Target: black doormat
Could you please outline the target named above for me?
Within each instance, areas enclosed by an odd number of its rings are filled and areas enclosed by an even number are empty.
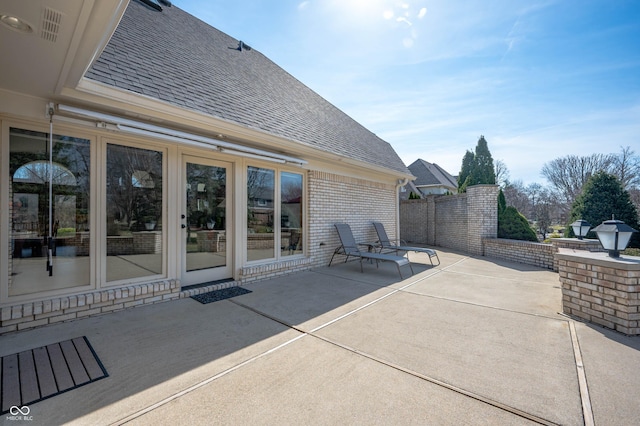
[[[191,296],[191,298],[203,304],[206,304],[218,301],[249,293],[251,293],[251,291],[241,287],[231,287],[225,289],[217,290],[205,293],[198,295]]]
[[[109,376],[107,372],[86,337],[84,336],[1,357],[0,368],[1,385],[0,400],[1,415],[10,412],[14,414],[29,411],[29,405],[104,378]]]

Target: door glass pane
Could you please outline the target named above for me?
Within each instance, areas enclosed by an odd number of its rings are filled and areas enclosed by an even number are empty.
[[[187,225],[186,258],[186,270],[191,271],[226,266],[226,260],[226,168],[199,164],[187,163],[186,170],[186,221]]]
[[[281,256],[287,256],[303,253],[303,236],[302,207],[303,198],[302,175],[288,172],[281,172]]]
[[[251,261],[271,258],[275,257],[274,245],[274,198],[275,170],[252,167],[248,167],[247,201],[248,213],[247,222],[248,226],[247,233],[247,260]]]
[[[163,226],[162,222],[163,202],[162,152],[118,145],[107,144],[107,167],[106,200],[107,219],[106,228],[107,233],[106,244],[107,258],[106,275],[107,281],[113,281],[161,274],[163,270]]]
[[[21,295],[90,284],[90,225],[89,221],[90,191],[90,140],[53,134],[52,143],[52,162],[49,158],[49,134],[19,129],[10,128],[10,164],[8,180],[9,184],[11,240],[9,254],[9,295]],[[51,271],[47,270],[48,254],[52,255],[49,261]]]

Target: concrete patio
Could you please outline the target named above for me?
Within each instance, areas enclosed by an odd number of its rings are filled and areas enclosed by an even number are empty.
[[[363,274],[357,261],[338,264],[246,286],[252,293],[205,305],[188,298],[6,335],[0,337],[0,356],[86,335],[110,377],[30,405],[31,424],[431,424],[505,424],[622,425],[637,424],[640,414],[640,340],[561,316],[561,292],[557,273],[522,265],[439,250],[441,265],[432,268],[426,256],[410,253],[416,274],[400,279],[394,264],[366,265]],[[17,424],[8,414],[1,417],[4,424]]]

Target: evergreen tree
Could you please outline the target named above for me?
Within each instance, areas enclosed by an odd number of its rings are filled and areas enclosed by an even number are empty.
[[[463,158],[461,170],[458,179],[458,189],[460,193],[465,192],[468,186],[480,184],[496,184],[496,179],[493,161],[487,142],[483,136],[481,136],[476,146],[475,153],[467,151]]]
[[[473,173],[475,182],[473,184],[495,184],[496,182],[494,165],[491,153],[489,151],[487,142],[483,136],[481,136],[476,147],[474,159],[474,168]]]
[[[538,242],[538,240],[535,232],[529,224],[526,218],[512,206],[508,206],[498,212],[498,238],[512,239]]]
[[[499,213],[504,211],[506,208],[506,198],[502,189],[502,187],[499,192],[498,199],[498,211]]]
[[[537,242],[537,237],[535,231],[533,230],[524,216],[518,212],[516,208],[512,206],[506,206],[506,199],[501,188],[498,197],[498,238],[514,239]]]
[[[619,180],[614,176],[605,172],[597,172],[588,179],[584,186],[582,193],[577,197],[572,206],[569,223],[579,219],[584,219],[594,227],[615,216],[615,220],[621,220],[636,230],[640,230],[637,210],[632,202],[629,193],[623,187]],[[640,233],[633,234],[629,247],[640,247]],[[591,231],[586,238],[597,238],[595,232]],[[573,232],[569,225],[569,236]]]
[[[458,192],[466,192],[466,188],[468,185],[468,179],[470,176],[474,167],[474,153],[468,150],[467,150],[463,158],[462,163],[461,169],[458,178]]]

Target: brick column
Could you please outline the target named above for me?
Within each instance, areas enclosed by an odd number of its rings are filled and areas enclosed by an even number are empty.
[[[482,238],[497,238],[498,202],[499,186],[495,185],[475,185],[467,188],[467,203],[468,221],[467,225],[468,229],[468,250],[471,254],[478,255],[484,255]]]
[[[640,335],[640,257],[624,256],[616,259],[609,257],[607,253],[601,253],[560,248],[556,255],[559,271],[560,280],[562,284],[563,306],[563,312],[629,335]]]

